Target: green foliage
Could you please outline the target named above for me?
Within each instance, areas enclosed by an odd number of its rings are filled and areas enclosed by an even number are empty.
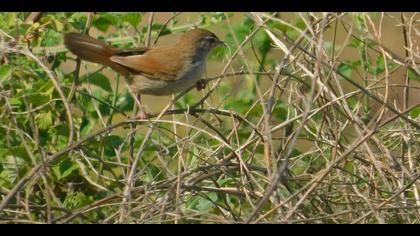
[[[111,25],[112,24],[112,20],[105,17],[110,15],[104,15],[106,16],[102,16],[95,19],[92,24],[93,24],[94,27],[103,32],[106,32]]]
[[[418,107],[414,108],[414,109],[410,111],[410,115],[413,119],[417,119],[420,115],[420,107]]]
[[[57,181],[59,181],[67,177],[71,174],[76,170],[80,168],[79,167],[74,161],[67,159],[56,165],[52,168],[53,172],[55,175]]]
[[[107,32],[108,29],[113,26],[113,27],[122,28],[126,25],[130,25],[132,27],[136,29],[142,18],[142,13],[99,13],[92,23],[93,26],[99,30],[103,32]]]
[[[142,15],[138,13],[127,13],[123,15],[122,19],[123,21],[128,23],[134,28],[136,28],[140,21],[141,21],[142,17]]]
[[[408,71],[408,76],[410,80],[420,81],[420,76],[411,68],[409,68]]]
[[[36,123],[40,129],[46,130],[47,129],[53,124],[53,118],[51,113],[49,112],[40,112],[42,113],[38,113],[35,117]]]
[[[93,202],[93,196],[87,196],[82,192],[75,192],[68,195],[67,196],[63,203],[64,206],[70,209],[76,209],[89,204]]]
[[[198,196],[192,200],[189,207],[197,210],[200,212],[208,212],[214,209],[215,207],[214,202],[216,202],[218,198],[217,194],[215,193],[210,193],[204,197],[202,196]]]
[[[12,67],[9,65],[2,65],[0,68],[0,82],[5,79],[7,79],[10,75],[11,77],[12,71]]]
[[[347,77],[347,78],[351,78],[352,70],[353,72],[354,68],[351,64],[347,63],[348,64],[344,63],[342,63],[338,66],[338,70],[340,73],[341,74]]]
[[[89,75],[85,78],[82,78],[82,81],[93,84],[101,88],[106,91],[111,93],[112,92],[112,88],[108,78],[102,74],[100,73],[96,73]]]

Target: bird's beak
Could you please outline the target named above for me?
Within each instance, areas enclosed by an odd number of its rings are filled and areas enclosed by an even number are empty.
[[[223,41],[219,40],[215,42],[215,45],[217,46],[224,45],[222,46],[227,46],[227,44]]]

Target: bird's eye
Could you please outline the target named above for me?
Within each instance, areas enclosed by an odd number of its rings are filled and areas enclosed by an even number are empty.
[[[207,37],[207,41],[211,43],[214,43],[216,41],[214,37]]]

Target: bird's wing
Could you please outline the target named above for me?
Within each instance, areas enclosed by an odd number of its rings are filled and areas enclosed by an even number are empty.
[[[138,55],[142,55],[149,50],[151,49],[147,47],[137,47],[135,48],[125,49],[121,49],[114,53],[113,56],[125,56]]]
[[[166,50],[158,48],[150,48],[142,50],[144,48],[138,48],[136,49],[131,49],[124,52],[114,54],[110,59],[114,62],[123,66],[130,70],[134,74],[140,74],[146,77],[151,79],[170,80],[175,80],[178,78],[178,74],[183,68],[183,63],[179,63],[178,61],[173,61],[174,55],[170,55],[170,50]]]

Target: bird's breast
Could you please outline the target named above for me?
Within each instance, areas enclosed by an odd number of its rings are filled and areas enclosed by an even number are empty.
[[[189,88],[194,85],[197,81],[201,79],[203,75],[205,70],[206,60],[198,61],[192,62],[188,65],[184,66],[183,70],[178,74],[177,79],[173,80],[152,79],[139,75],[135,77],[132,81],[133,88],[143,94],[147,94],[156,95],[160,96],[173,94],[181,92]]]

